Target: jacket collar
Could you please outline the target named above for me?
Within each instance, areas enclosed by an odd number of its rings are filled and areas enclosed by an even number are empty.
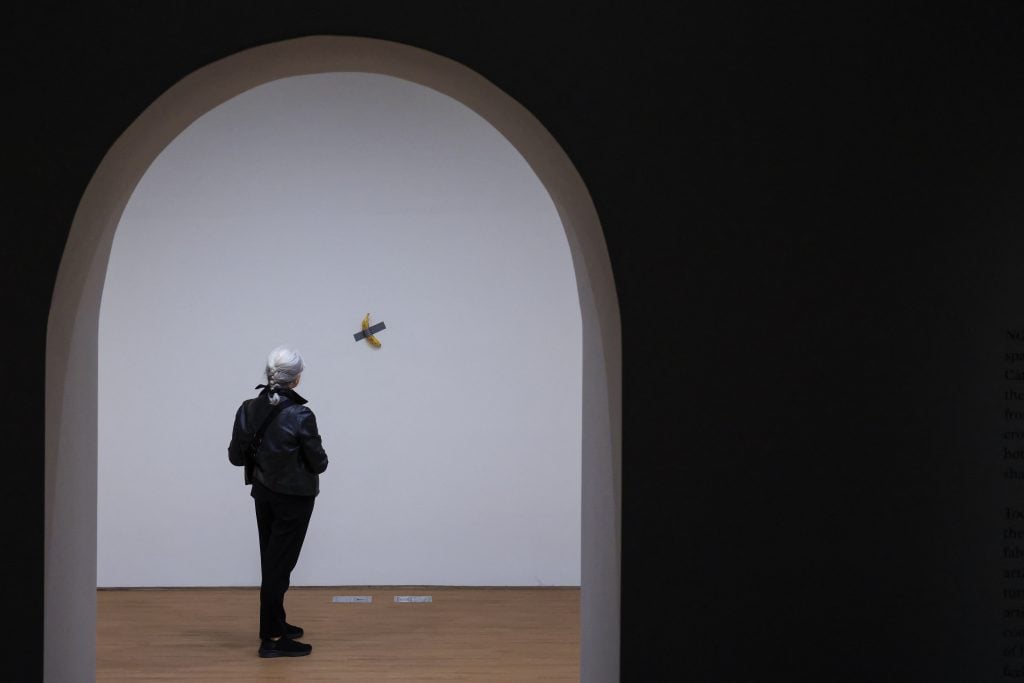
[[[296,404],[301,405],[308,403],[308,401],[292,389],[283,387],[275,388],[274,392],[288,398]],[[261,384],[254,387],[257,389],[262,389],[260,396],[262,396],[268,393],[269,389],[268,385]]]

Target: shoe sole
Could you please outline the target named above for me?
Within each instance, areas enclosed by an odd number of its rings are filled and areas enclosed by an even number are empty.
[[[262,658],[291,657],[306,656],[312,653],[311,651],[305,652],[280,652],[276,651],[264,652],[258,652],[258,656]]]

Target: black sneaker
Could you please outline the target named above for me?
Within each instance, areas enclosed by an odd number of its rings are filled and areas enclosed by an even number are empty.
[[[258,651],[258,655],[263,658],[278,657],[293,657],[309,655],[312,649],[311,645],[302,643],[288,638],[281,638],[275,641],[267,639],[261,640],[261,645]]]
[[[295,639],[304,636],[304,630],[300,627],[289,624],[285,622],[285,638]]]

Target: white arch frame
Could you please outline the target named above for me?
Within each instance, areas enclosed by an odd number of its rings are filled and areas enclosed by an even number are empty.
[[[162,150],[195,119],[242,92],[279,78],[328,72],[366,72],[405,79],[446,94],[476,112],[504,135],[525,159],[550,194],[566,232],[579,291],[583,343],[581,625],[581,681],[613,681],[619,678],[621,513],[621,337],[618,304],[609,257],[596,210],[578,172],[556,141],[524,107],[471,69],[437,54],[389,41],[355,37],[314,36],[260,46],[229,56],[191,73],[153,102],[114,143],[89,183],[76,212],[59,269],[49,316],[46,355],[46,399],[44,597],[44,680],[53,681],[83,680],[83,673],[95,671],[98,320],[100,301],[113,237],[123,211],[138,182]]]

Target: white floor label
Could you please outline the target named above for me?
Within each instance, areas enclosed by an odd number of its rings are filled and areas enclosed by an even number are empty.
[[[396,595],[393,600],[397,603],[405,602],[420,603],[432,603],[432,596],[400,596]]]

